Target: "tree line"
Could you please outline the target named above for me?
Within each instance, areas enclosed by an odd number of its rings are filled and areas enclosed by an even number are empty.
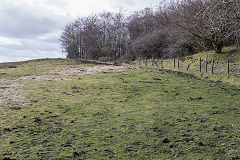
[[[107,58],[114,60],[134,60],[139,57],[145,57],[149,58],[153,56],[159,58],[190,55],[200,51],[214,49],[217,53],[221,53],[223,46],[240,45],[240,0],[182,0],[180,1],[173,1],[162,4],[155,8],[146,8],[140,11],[137,11],[130,15],[127,15],[123,12],[114,13],[108,12],[104,12],[93,16],[85,17],[81,17],[66,26],[60,39],[61,44],[68,58],[82,58],[103,60]]]

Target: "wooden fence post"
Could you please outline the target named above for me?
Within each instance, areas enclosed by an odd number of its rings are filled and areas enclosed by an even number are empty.
[[[205,66],[205,73],[209,72],[208,71],[208,62],[206,57]]]
[[[154,56],[152,54],[152,67],[154,67]]]
[[[200,56],[199,61],[199,72],[201,73],[202,72],[202,68],[201,61],[202,61]]]
[[[178,70],[180,67],[179,56],[178,59]]]
[[[230,73],[230,60],[228,58],[227,63],[227,74],[229,77]]]
[[[174,56],[174,68],[176,68],[176,60]]]
[[[212,63],[211,74],[214,74],[214,60],[213,58]]]
[[[163,61],[162,57],[160,61],[161,67],[163,70]]]
[[[147,68],[147,57],[145,57],[145,65]]]
[[[157,67],[158,68],[159,68],[158,61],[159,60],[155,60],[155,64]]]
[[[141,57],[139,57],[139,67],[141,67]]]

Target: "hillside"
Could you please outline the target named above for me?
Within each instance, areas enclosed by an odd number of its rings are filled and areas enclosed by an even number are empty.
[[[201,56],[202,57],[206,55],[206,53],[207,53],[210,59],[214,59],[219,62],[222,63],[226,62],[228,58],[232,63],[240,63],[240,48],[238,47],[225,47],[224,49],[223,47],[223,52],[221,53],[215,53],[214,51],[210,51],[201,53],[195,55],[194,57],[196,57],[196,58]]]
[[[179,72],[193,75],[201,79],[207,79],[215,81],[219,81],[233,85],[240,85],[240,48],[238,47],[225,47],[222,53],[216,53],[212,50],[195,54],[190,56],[180,57],[179,58],[179,69],[178,66],[178,57],[175,58],[175,69],[174,66],[174,59],[163,59],[161,64],[161,59],[157,59],[153,60],[159,65],[157,66],[154,62],[154,67],[152,64],[152,59],[148,59],[147,63],[147,67],[145,59],[141,59],[141,62],[138,60],[134,62],[134,66],[133,64],[129,65],[132,66],[148,69],[165,69],[177,72]],[[201,74],[199,71],[200,66],[199,65],[199,61],[201,57]],[[207,65],[208,63],[207,70],[208,71],[206,74],[206,57],[207,59]],[[228,73],[228,59],[229,61],[229,76]],[[212,70],[213,68],[213,72],[212,74]]]
[[[187,56],[184,63],[192,65],[194,67],[198,67],[199,65],[199,58],[202,58],[204,60],[207,56],[209,61],[210,61],[214,59],[217,65],[218,64],[223,64],[227,62],[227,60],[230,60],[231,63],[238,64],[240,65],[240,48],[238,47],[225,47],[222,53],[214,53],[216,52],[212,50],[210,51],[198,53],[191,56]]]
[[[190,73],[199,77],[204,78],[205,78],[207,75],[210,80],[216,80],[225,82],[236,85],[240,85],[240,48],[238,47],[225,47],[222,53],[216,53],[213,50],[196,54],[195,54],[191,56],[184,57],[180,62],[180,66],[182,66],[183,72],[185,72]],[[199,61],[200,57],[202,60],[202,72],[203,73],[199,74]],[[208,65],[208,73],[205,73],[205,65],[206,59],[207,57]],[[227,68],[228,64],[227,63],[229,59],[229,75],[227,75]],[[212,71],[212,65],[214,59],[213,70],[213,74],[211,73]],[[186,69],[189,64],[189,71],[186,71]]]
[[[78,61],[66,59],[48,59],[27,62],[0,70],[0,160],[5,158],[12,159],[240,159],[239,147],[240,143],[240,115],[240,86],[209,80],[165,70],[155,71],[113,65],[91,61]]]

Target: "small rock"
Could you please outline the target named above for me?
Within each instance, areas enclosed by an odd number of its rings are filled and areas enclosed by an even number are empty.
[[[194,99],[198,100],[203,100],[203,98],[201,97],[198,97]]]
[[[191,97],[187,100],[189,101],[202,100],[204,99],[202,97],[198,97],[194,98]]]
[[[41,118],[37,117],[35,119],[34,117],[34,122],[38,124],[42,124],[43,123]]]
[[[83,151],[79,152],[75,152],[77,151],[73,152],[73,155],[76,156],[82,156],[87,153]]]
[[[128,147],[124,149],[124,152],[136,152],[136,150],[132,147]]]
[[[199,146],[203,146],[205,145],[201,142],[199,142],[198,144]]]
[[[73,86],[72,89],[79,89],[81,88],[77,86]]]
[[[163,141],[163,143],[170,143],[170,140],[167,138],[166,137]]]
[[[61,144],[62,147],[72,147],[72,144],[68,142],[64,144]]]
[[[168,147],[173,148],[174,148],[174,145],[171,145]]]
[[[22,108],[18,106],[14,106],[14,107],[9,108],[12,110],[21,110]]]

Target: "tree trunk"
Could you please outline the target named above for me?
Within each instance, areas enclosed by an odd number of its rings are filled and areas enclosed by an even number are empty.
[[[221,42],[217,44],[216,47],[216,51],[214,52],[218,53],[221,53],[222,51],[223,46],[223,42]]]

